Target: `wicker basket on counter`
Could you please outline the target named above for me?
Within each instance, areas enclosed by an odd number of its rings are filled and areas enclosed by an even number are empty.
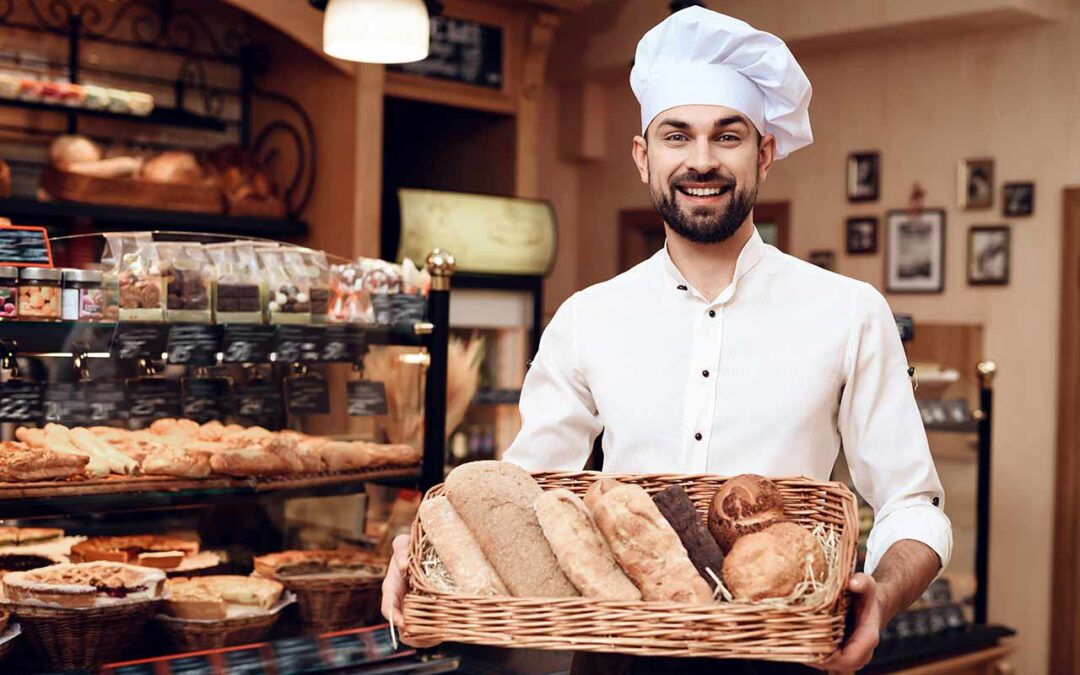
[[[220,190],[213,185],[203,184],[164,183],[126,178],[112,178],[92,176],[64,171],[49,167],[42,171],[41,188],[54,199],[95,204],[192,212],[221,214],[224,210],[224,203]]]
[[[421,566],[426,537],[418,518],[413,524],[408,593],[405,598],[403,640],[417,646],[432,646],[444,641],[521,648],[610,652],[646,656],[736,658],[809,663],[824,659],[840,645],[844,631],[848,581],[854,572],[858,529],[855,497],[844,484],[799,478],[773,479],[782,494],[786,517],[804,526],[815,527],[819,522],[836,528],[839,538],[837,568],[831,571],[822,600],[812,605],[753,604],[736,602],[698,605],[669,602],[461,595],[439,591],[427,578]],[[713,475],[620,475],[578,472],[533,474],[543,489],[566,488],[582,497],[598,476],[640,485],[651,494],[676,483],[682,486],[703,518],[724,478]],[[424,496],[427,500],[442,494],[443,485],[437,485]]]
[[[215,621],[193,621],[161,616],[155,617],[155,622],[162,630],[176,649],[180,651],[197,651],[210,650],[263,641],[278,620],[280,613],[268,613]]]
[[[308,577],[279,577],[278,581],[297,596],[301,621],[307,631],[321,633],[379,623],[379,611],[382,579],[378,577]]]

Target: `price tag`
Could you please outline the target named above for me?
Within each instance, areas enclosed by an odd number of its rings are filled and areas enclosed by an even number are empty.
[[[264,662],[261,648],[248,648],[223,653],[227,675],[270,675],[270,671],[266,667]]]
[[[275,327],[252,324],[228,324],[224,326],[222,345],[223,359],[224,363],[268,363],[275,346]]]
[[[322,672],[326,667],[321,656],[318,643],[314,637],[297,637],[274,641],[273,645],[274,659],[277,670],[282,673]]]
[[[325,329],[320,327],[297,325],[278,325],[277,330],[276,345],[277,361],[287,363],[310,363],[319,361],[322,355]]]
[[[308,374],[288,378],[285,382],[286,388],[286,404],[290,414],[328,414],[330,407],[328,385],[323,377],[313,374]]]
[[[321,357],[317,361],[330,363],[349,362],[358,362],[367,351],[366,334],[362,328],[358,326],[345,324],[331,324],[324,329],[324,338]]]
[[[382,382],[361,380],[347,382],[348,416],[372,416],[387,415],[388,407],[385,387]]]
[[[203,423],[213,420],[222,420],[231,414],[230,381],[226,378],[189,378],[184,380],[184,388],[183,411],[184,417]]]
[[[166,350],[169,336],[169,325],[162,323],[146,323],[122,322],[117,325],[110,351],[114,357],[125,359],[135,359],[142,358],[159,359]]]
[[[44,418],[46,422],[50,422],[69,425],[80,425],[86,422],[89,417],[90,411],[89,406],[83,394],[81,382],[50,382],[45,385],[44,394]]]
[[[198,655],[172,659],[166,662],[167,672],[173,675],[215,675],[215,670],[209,656],[205,655]]]
[[[34,226],[14,226],[6,225],[0,228],[0,264],[24,267],[52,267],[53,263],[51,248],[47,232],[44,227]]]
[[[88,422],[93,423],[99,423],[111,420],[128,418],[126,390],[123,382],[111,380],[92,380],[83,383],[82,389],[88,408]]]
[[[270,427],[280,426],[280,422],[283,416],[283,409],[281,392],[277,382],[266,380],[256,380],[248,382],[236,383],[233,387],[233,408],[235,415],[258,425]]]
[[[0,422],[25,423],[35,423],[40,420],[43,414],[43,404],[41,384],[37,382],[18,378],[14,378],[0,384]]]
[[[124,666],[107,667],[103,672],[104,675],[156,675],[155,663],[143,663]]]
[[[219,326],[208,324],[172,324],[169,329],[168,342],[168,364],[203,366],[215,365],[217,361],[217,354],[220,350],[222,338]]]
[[[180,381],[157,377],[133,378],[127,381],[127,397],[129,404],[129,414],[131,418],[148,419],[154,419],[179,417],[182,410]]]

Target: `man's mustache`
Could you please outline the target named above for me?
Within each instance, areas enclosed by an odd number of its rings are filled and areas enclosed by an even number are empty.
[[[676,188],[682,185],[689,184],[714,184],[727,189],[734,190],[737,184],[736,180],[733,177],[723,176],[716,172],[712,172],[701,174],[694,172],[689,172],[673,177],[669,183],[671,188]]]

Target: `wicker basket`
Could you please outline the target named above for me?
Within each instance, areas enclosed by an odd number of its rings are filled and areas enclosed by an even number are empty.
[[[9,656],[14,649],[17,643],[17,637],[21,634],[21,630],[18,626],[18,624],[14,624],[14,627],[0,632],[0,663],[3,663],[5,659]]]
[[[369,577],[324,577],[290,578],[286,577],[276,579],[297,596],[301,621],[307,630],[313,632],[326,632],[380,623],[379,610],[381,599],[381,579]]]
[[[262,641],[272,628],[280,616],[280,612],[228,619],[220,621],[189,621],[163,616],[155,616],[155,622],[163,631],[178,651],[197,651],[210,650]]]
[[[786,516],[808,527],[822,522],[837,527],[840,536],[839,569],[832,572],[824,600],[813,606],[787,606],[735,603],[696,606],[667,602],[469,596],[442,592],[430,585],[420,566],[426,538],[417,518],[413,525],[409,574],[410,590],[405,599],[403,641],[425,647],[447,641],[520,648],[614,652],[645,656],[738,658],[809,663],[817,661],[832,653],[842,641],[847,595],[844,591],[854,569],[858,530],[854,495],[843,484],[798,478],[774,479],[783,496]],[[581,496],[599,475],[641,485],[651,494],[673,484],[681,484],[703,517],[724,478],[711,475],[619,475],[580,472],[533,474],[544,489],[563,487]],[[429,499],[442,494],[442,485],[437,485],[424,496]]]
[[[155,611],[160,601],[154,600],[126,602],[95,608],[81,609],[14,603],[3,604],[19,620],[24,638],[32,651],[52,669],[84,669],[94,671],[103,663],[118,659],[140,633],[144,624]]]
[[[54,199],[97,204],[208,213],[222,213],[225,208],[220,190],[212,185],[197,185],[144,181],[127,178],[106,178],[61,171],[50,167],[43,170],[41,178],[41,187]]]

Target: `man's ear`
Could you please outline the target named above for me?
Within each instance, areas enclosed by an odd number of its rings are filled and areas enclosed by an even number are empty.
[[[763,137],[759,145],[758,162],[758,176],[759,182],[763,182],[766,178],[769,170],[775,160],[776,144],[776,140],[774,134],[768,134]]]
[[[638,169],[642,183],[648,184],[649,180],[649,171],[647,149],[647,142],[643,136],[634,136],[632,147],[632,157]]]

